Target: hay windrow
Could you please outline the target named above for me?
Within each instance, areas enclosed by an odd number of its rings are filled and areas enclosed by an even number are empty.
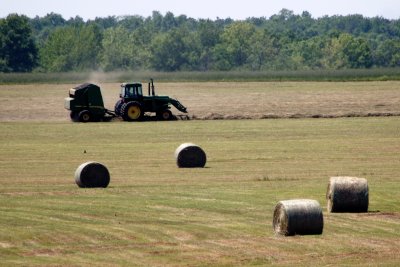
[[[327,203],[327,208],[328,212],[367,212],[369,203],[369,192],[368,183],[365,178],[349,177],[331,177],[328,186],[326,195]]]
[[[257,114],[242,115],[236,114],[222,114],[218,113],[202,114],[196,114],[188,115],[185,119],[194,120],[240,120],[263,119],[307,119],[311,118],[318,119],[356,118],[369,117],[395,117],[400,116],[400,112],[362,112],[358,113],[354,112],[348,113],[291,113],[283,114],[279,113]]]
[[[205,166],[207,158],[206,159],[206,154],[203,150],[203,149],[196,145],[192,143],[182,143],[175,151],[175,156],[176,162],[178,167],[183,168],[202,168]]]
[[[99,163],[95,162],[87,162],[80,165],[77,169],[75,173],[75,181],[78,186],[82,188],[93,188],[100,187],[104,188],[107,187],[110,181],[110,175],[108,169],[103,165]]]
[[[275,208],[273,216],[273,226],[275,233],[287,236],[297,235],[317,235],[322,234],[323,230],[323,216],[321,207],[318,201],[314,200],[306,199],[296,199],[294,200],[286,200],[278,202]]]

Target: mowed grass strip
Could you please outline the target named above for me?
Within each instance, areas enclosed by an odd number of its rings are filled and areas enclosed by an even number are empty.
[[[97,123],[93,124],[14,122],[0,124],[0,253],[3,265],[58,265],[193,266],[284,265],[375,264],[394,265],[400,261],[398,250],[400,243],[399,177],[400,169],[400,118],[306,119],[293,120],[191,121],[131,123]],[[272,212],[278,200],[308,198],[318,200],[323,207],[325,225],[321,236],[298,236],[286,238],[275,235],[272,228]],[[330,176],[355,176],[367,178],[370,186],[370,212],[359,214],[327,214],[325,195]],[[92,160],[103,163],[111,172],[111,183],[107,189],[79,189],[74,180],[74,172],[81,163]],[[179,169],[175,164],[174,151],[183,142],[193,142],[202,147],[207,154],[206,168],[194,169]]]

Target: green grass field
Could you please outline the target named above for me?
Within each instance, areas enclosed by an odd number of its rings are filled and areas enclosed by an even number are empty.
[[[223,71],[197,71],[161,72],[137,70],[133,71],[109,72],[94,71],[51,73],[42,73],[38,72],[30,73],[0,73],[0,84],[27,84],[50,83],[54,84],[65,83],[81,83],[94,79],[101,83],[119,82],[135,80],[147,80],[151,77],[160,82],[204,82],[229,81],[233,82],[244,81],[307,81],[387,81],[400,80],[400,68],[373,68],[369,69],[353,69],[331,70],[308,70],[286,71]]]
[[[304,266],[327,265],[375,265],[396,266],[400,261],[400,201],[399,197],[400,151],[400,117],[379,118],[303,119],[197,121],[76,124],[68,122],[0,122],[0,257],[2,266],[108,266],[112,265],[139,266],[202,266],[297,265]],[[273,211],[277,201],[296,198],[309,198],[318,200],[324,209],[324,231],[321,236],[276,237],[272,229]],[[369,213],[357,214],[327,214],[325,195],[329,177],[339,175],[366,177],[369,183],[370,199]],[[74,172],[81,163],[93,160],[106,164],[111,174],[111,183],[107,189],[81,189],[74,183]],[[175,166],[174,150],[183,142],[195,142],[206,151],[208,159],[205,169],[180,169]]]

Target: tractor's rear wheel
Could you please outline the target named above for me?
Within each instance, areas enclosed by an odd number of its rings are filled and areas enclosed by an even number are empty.
[[[123,104],[124,104],[122,100],[121,99],[117,101],[115,105],[115,110],[114,108],[115,113],[117,116],[121,116],[122,115],[121,111]]]
[[[83,122],[84,123],[92,121],[93,117],[91,113],[87,110],[84,110],[79,113],[78,118],[79,122]]]
[[[172,118],[172,113],[171,111],[167,109],[157,113],[157,118],[160,120],[171,120]]]
[[[121,109],[121,114],[124,120],[127,121],[138,121],[142,119],[144,115],[144,113],[142,107],[139,102],[131,101],[133,102],[129,102],[123,105]]]

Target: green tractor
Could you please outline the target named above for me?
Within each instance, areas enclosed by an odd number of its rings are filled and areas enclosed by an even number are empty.
[[[139,121],[143,119],[145,113],[155,113],[158,120],[171,120],[173,116],[170,109],[172,105],[182,112],[187,113],[186,108],[178,100],[165,96],[156,96],[152,78],[148,84],[148,96],[143,95],[141,83],[123,83],[121,86],[120,98],[115,105],[115,112],[105,109],[100,87],[94,84],[85,83],[73,88],[69,90],[69,97],[65,98],[64,107],[69,110],[72,121],[79,122],[108,121],[117,116],[126,121]]]
[[[181,112],[187,113],[187,109],[176,99],[165,96],[156,96],[153,80],[152,78],[148,84],[148,96],[143,95],[142,83],[125,83],[121,84],[121,89],[120,98],[115,105],[115,115],[122,117],[126,121],[139,121],[143,119],[145,113],[155,113],[158,120],[171,120],[173,117],[172,113],[170,109],[172,105]]]

